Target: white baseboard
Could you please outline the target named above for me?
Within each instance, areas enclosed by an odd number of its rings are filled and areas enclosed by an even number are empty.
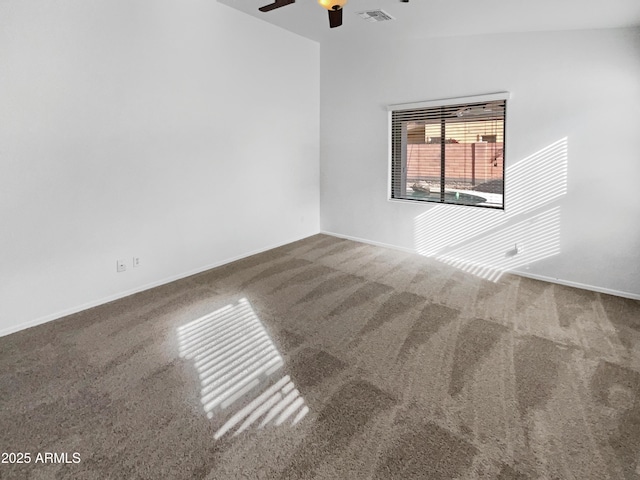
[[[267,247],[195,269],[154,282],[109,296],[92,301],[26,322],[0,330],[0,337],[42,324],[131,295],[197,274],[257,254],[306,238],[312,234]],[[636,300],[640,300],[640,294],[616,290],[540,275],[525,273],[518,271],[512,271],[508,273],[528,278],[602,293]],[[413,249],[407,248],[366,239],[327,231],[320,231],[319,233],[345,239],[405,252],[419,254]]]
[[[313,235],[312,234],[253,251],[228,259],[201,267],[154,282],[150,283],[112,295],[95,300],[45,316],[0,330],[0,337],[42,324],[107,303],[147,290],[179,280],[235,261],[298,241]]]
[[[350,240],[371,245],[383,247],[408,253],[412,253],[417,254],[416,250],[412,249],[384,243],[370,240],[358,237],[340,234],[328,231],[322,231],[319,233],[327,235]]]
[[[515,270],[506,272],[507,273],[519,276],[547,282],[602,293],[636,300],[640,300],[640,294],[616,290],[562,279],[540,275],[525,273]],[[369,240],[367,239],[345,235],[327,231],[321,231],[320,233],[336,237],[373,245],[392,249],[410,253],[419,254],[416,250]]]
[[[640,300],[640,295],[634,293],[605,288],[561,279],[517,271],[512,271],[508,273],[528,278],[562,285],[596,292],[616,296],[637,300]]]

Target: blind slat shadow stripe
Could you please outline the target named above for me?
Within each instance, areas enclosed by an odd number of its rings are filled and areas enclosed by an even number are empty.
[[[193,362],[199,376],[201,387],[201,402],[208,419],[218,418],[225,421],[213,436],[216,440],[231,432],[236,435],[246,431],[252,426],[259,428],[286,424],[293,426],[300,422],[310,411],[289,375],[278,375],[284,365],[284,360],[262,323],[246,298],[242,298],[235,302],[177,328],[180,356]],[[236,407],[237,411],[233,413],[230,407]]]

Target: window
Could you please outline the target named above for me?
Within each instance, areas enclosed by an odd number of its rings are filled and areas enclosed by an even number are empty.
[[[391,172],[390,199],[469,205],[504,209],[505,120],[508,92],[488,95],[393,106],[389,107],[391,126]]]

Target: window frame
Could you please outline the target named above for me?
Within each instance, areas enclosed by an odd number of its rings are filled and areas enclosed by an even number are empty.
[[[505,211],[505,194],[507,146],[507,101],[511,99],[511,93],[505,91],[488,94],[462,97],[447,98],[427,101],[388,105],[388,183],[387,200],[393,202],[410,203],[416,205],[424,204],[453,205],[468,207],[487,208],[492,210]],[[441,194],[441,200],[410,198],[394,198],[394,125],[393,112],[429,109],[439,107],[450,107],[467,104],[495,102],[496,101],[505,101],[505,107],[503,118],[503,167],[502,176],[503,182],[501,206],[485,205],[478,205],[444,201]],[[402,163],[406,166],[407,158],[407,148],[408,142],[405,134],[399,142],[406,147],[401,150]],[[401,189],[406,190],[407,175],[405,171],[401,176]],[[446,162],[444,148],[441,152],[441,166],[445,168]],[[441,174],[441,178],[446,178],[446,168]],[[444,192],[444,184],[441,184],[441,192]]]

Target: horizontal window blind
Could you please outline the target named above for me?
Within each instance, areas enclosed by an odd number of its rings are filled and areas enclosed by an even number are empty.
[[[391,199],[461,204],[497,208],[504,208],[504,169],[506,98],[499,99],[492,98],[488,101],[459,102],[443,105],[409,108],[396,107],[391,109]]]

